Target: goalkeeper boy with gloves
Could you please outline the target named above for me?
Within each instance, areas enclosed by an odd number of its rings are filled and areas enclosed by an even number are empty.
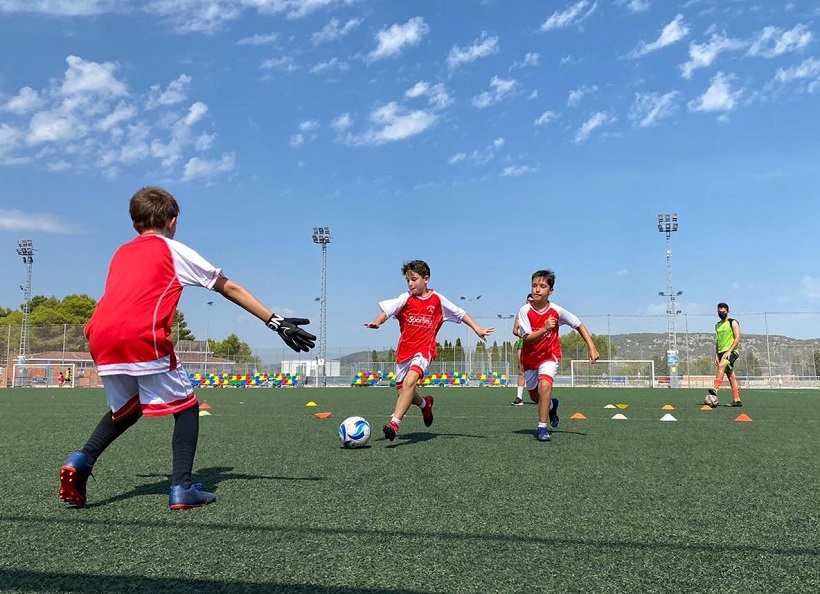
[[[142,416],[160,416],[173,414],[175,419],[172,444],[173,464],[168,506],[173,510],[198,507],[215,501],[215,495],[202,490],[202,484],[192,484],[191,477],[199,430],[199,405],[188,376],[177,357],[171,339],[172,322],[183,288],[187,286],[201,286],[219,293],[261,320],[293,350],[306,352],[315,346],[315,336],[300,328],[310,320],[299,318],[284,318],[271,311],[243,287],[225,277],[223,273],[190,248],[174,240],[180,207],[172,195],[159,187],[147,187],[138,191],[130,200],[130,216],[138,236],[118,249],[111,260],[104,292],[85,330],[91,353],[104,386],[110,410],[105,413],[85,445],[69,456],[60,470],[59,497],[70,506],[81,507],[86,504],[86,484],[94,464],[102,452]]]

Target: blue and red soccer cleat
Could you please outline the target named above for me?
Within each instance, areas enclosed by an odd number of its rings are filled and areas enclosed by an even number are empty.
[[[425,404],[425,408],[421,409],[423,420],[425,426],[430,427],[433,423],[433,411],[434,398],[429,395],[423,397]]]
[[[203,491],[202,489],[203,485],[199,483],[189,485],[187,489],[182,485],[171,486],[169,494],[169,508],[172,510],[182,510],[196,508],[214,502],[216,498],[215,494]]]
[[[559,419],[558,412],[559,401],[557,398],[553,397],[551,401],[552,406],[549,412],[549,420],[551,427],[556,428],[559,424],[560,420]]]
[[[60,469],[59,477],[60,481],[59,498],[72,507],[83,507],[86,503],[86,488],[88,477],[92,475],[92,465],[88,463],[87,455],[81,451],[77,451],[71,454]]]

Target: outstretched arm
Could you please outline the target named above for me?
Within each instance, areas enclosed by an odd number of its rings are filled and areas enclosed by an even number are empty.
[[[309,324],[309,320],[302,318],[285,318],[278,315],[264,305],[251,293],[247,289],[225,277],[219,277],[212,288],[230,301],[236,304],[264,322],[271,329],[276,331],[287,345],[295,351],[308,351],[315,346],[316,337],[298,326]]]
[[[590,363],[595,363],[599,359],[600,355],[594,343],[590,334],[584,325],[580,324],[576,329],[581,335],[587,345],[589,353],[589,359]]]
[[[377,329],[384,323],[388,320],[388,316],[384,312],[380,312],[376,317],[373,322],[363,324],[366,328]]]
[[[486,337],[492,333],[494,329],[493,327],[485,328],[480,327],[466,312],[462,318],[462,322],[467,324],[481,339],[486,341]]]

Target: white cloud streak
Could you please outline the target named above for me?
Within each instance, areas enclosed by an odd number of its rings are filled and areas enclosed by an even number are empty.
[[[517,82],[513,79],[502,79],[497,76],[493,76],[490,83],[491,90],[482,93],[474,97],[472,101],[473,106],[482,109],[488,107],[501,101],[508,97],[516,90]]]
[[[490,37],[487,32],[482,32],[480,37],[474,41],[471,45],[463,49],[456,45],[451,48],[446,60],[447,65],[451,70],[456,68],[463,64],[472,62],[481,58],[496,54],[500,51],[500,49],[497,36]]]
[[[722,72],[718,72],[712,80],[710,85],[703,95],[688,103],[689,110],[696,112],[727,112],[733,110],[743,90],[732,92],[729,78]]]
[[[395,24],[378,32],[376,36],[377,42],[377,47],[368,56],[370,60],[374,61],[395,56],[401,53],[405,47],[418,45],[424,37],[429,33],[430,29],[422,17],[415,17],[408,20],[404,25]]]
[[[594,13],[597,8],[597,1],[590,4],[589,0],[580,0],[580,1],[568,7],[563,11],[556,11],[541,25],[540,30],[543,32],[564,28],[578,24],[590,17]]]
[[[680,66],[683,78],[691,79],[695,70],[711,66],[720,53],[727,51],[732,51],[741,49],[745,46],[744,42],[721,35],[713,33],[707,43],[699,44],[692,42],[689,47],[689,60]]]
[[[587,121],[585,121],[577,131],[575,137],[575,143],[580,143],[586,141],[590,136],[593,131],[601,126],[614,121],[614,119],[606,112],[597,112],[590,117]]]
[[[658,50],[671,45],[679,41],[687,36],[689,32],[689,27],[683,22],[683,15],[678,14],[672,21],[665,25],[657,39],[651,43],[642,42],[630,52],[629,57],[634,58],[639,58]]]
[[[676,91],[672,91],[663,95],[655,93],[636,93],[634,102],[630,108],[628,117],[635,122],[638,127],[648,127],[654,125],[661,120],[672,116],[678,109],[677,100],[680,94]]]

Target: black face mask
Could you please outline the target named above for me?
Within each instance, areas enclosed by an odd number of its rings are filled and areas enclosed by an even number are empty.
[[[719,312],[718,315],[721,320],[726,320],[728,316],[728,312]]]

